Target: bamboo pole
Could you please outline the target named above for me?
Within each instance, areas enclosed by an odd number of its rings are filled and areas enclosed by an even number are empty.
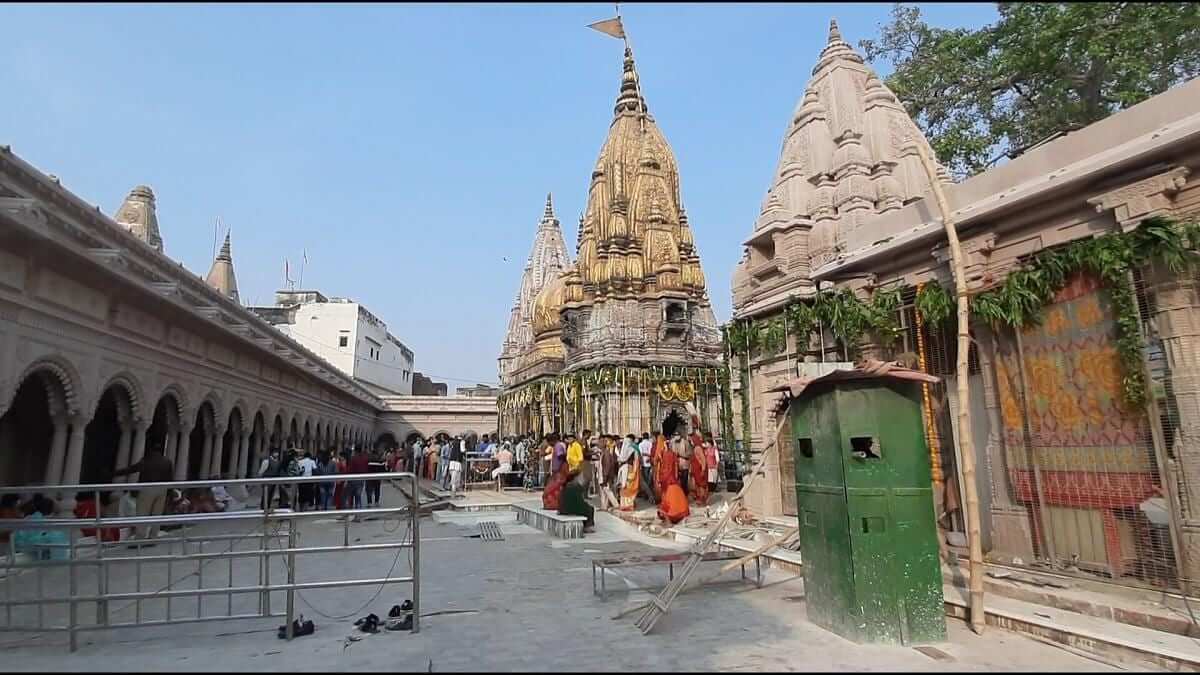
[[[923,144],[915,141],[913,146],[920,158],[940,212],[949,246],[957,300],[957,319],[958,347],[956,373],[958,391],[959,419],[957,440],[960,450],[960,482],[966,493],[965,514],[967,518],[967,533],[969,548],[970,623],[975,634],[983,634],[985,625],[983,598],[983,572],[981,530],[977,487],[975,481],[975,455],[971,433],[968,370],[970,342],[968,316],[968,300],[964,261],[954,219],[933,162]]]

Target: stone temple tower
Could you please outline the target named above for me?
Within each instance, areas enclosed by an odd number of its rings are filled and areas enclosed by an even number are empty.
[[[160,252],[163,252],[163,244],[159,229],[156,213],[155,197],[151,188],[145,185],[139,185],[132,189],[115,215],[114,220],[137,237]]]
[[[511,310],[507,329],[499,359],[499,374],[501,386],[506,386],[519,379],[530,375],[529,369],[536,366],[538,350],[534,339],[533,324],[535,299],[545,286],[556,278],[571,263],[558,219],[554,212],[552,197],[548,193],[541,220],[538,224],[532,248],[523,270],[520,286]],[[560,343],[548,350],[544,349],[539,353],[552,361],[551,371],[556,372],[562,366],[562,350]]]
[[[791,294],[812,294],[811,272],[843,255],[845,238],[873,218],[895,210],[929,193],[930,187],[913,142],[925,144],[930,157],[936,154],[897,98],[843,38],[835,20],[830,22],[827,44],[820,53],[810,79],[786,127],[778,164],[741,262],[733,274],[733,301],[735,318],[767,312]]]
[[[707,428],[717,434],[721,392],[719,369],[722,346],[693,235],[681,199],[679,171],[674,154],[647,108],[631,49],[626,46],[621,82],[612,120],[590,178],[587,201],[580,226],[575,263],[535,298],[534,336],[545,340],[556,334],[564,353],[562,373],[552,382],[512,381],[500,398],[502,432],[592,430],[620,434],[655,430],[670,412],[685,418],[686,405],[694,404]]]

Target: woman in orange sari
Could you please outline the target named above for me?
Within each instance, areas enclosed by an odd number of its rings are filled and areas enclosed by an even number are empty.
[[[672,524],[677,524],[690,514],[687,497],[678,483],[673,483],[667,486],[659,506],[658,513],[659,518]]]
[[[657,500],[661,501],[666,491],[667,486],[678,483],[678,460],[676,455],[670,448],[663,434],[656,434],[655,443],[652,453],[652,465],[655,496]]]

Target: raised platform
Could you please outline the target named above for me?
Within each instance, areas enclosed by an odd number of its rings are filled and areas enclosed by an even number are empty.
[[[517,521],[548,533],[558,538],[567,539],[578,539],[583,537],[583,528],[586,522],[586,518],[582,516],[561,515],[554,511],[543,509],[540,501],[534,502],[512,503],[511,508],[516,512]]]

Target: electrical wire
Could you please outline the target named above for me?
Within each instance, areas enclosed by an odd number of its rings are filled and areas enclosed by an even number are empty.
[[[384,580],[370,598],[358,608],[344,615],[330,615],[314,605],[298,590],[294,592],[300,601],[317,615],[331,621],[338,621],[347,619],[360,613],[364,610],[380,596],[387,585],[403,553],[407,550],[409,566],[412,570],[412,546],[398,548],[390,568]],[[409,520],[405,533],[401,539],[401,543],[407,543],[412,535],[412,524]],[[281,520],[276,526],[275,531],[276,535],[282,528],[283,523]],[[397,525],[393,532],[399,531],[401,518],[395,518]],[[280,561],[286,574],[287,568],[285,562]],[[392,519],[385,519],[384,530],[386,531],[386,521]],[[301,536],[298,532],[297,537]]]

